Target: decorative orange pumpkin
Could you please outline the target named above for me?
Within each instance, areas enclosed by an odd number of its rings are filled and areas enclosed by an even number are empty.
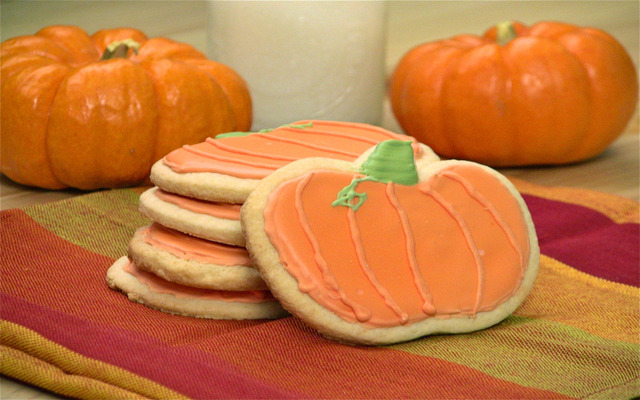
[[[598,29],[577,27],[566,23],[542,22],[529,27],[517,22],[509,22],[490,29],[482,36],[464,35],[419,45],[408,52],[398,64],[391,79],[390,94],[393,111],[399,123],[406,132],[433,148],[435,152],[444,157],[468,159],[495,166],[507,166],[568,163],[586,159],[599,154],[620,135],[634,112],[638,96],[638,80],[636,70],[627,52],[612,36]]]
[[[147,38],[141,31],[125,28],[98,31],[91,36],[79,28],[71,26],[53,26],[42,29],[34,35],[12,38],[1,44],[1,171],[17,183],[53,189],[71,187],[85,190],[126,186],[142,183],[148,175],[152,164],[167,153],[181,145],[201,142],[206,138],[223,132],[249,130],[251,125],[252,107],[249,91],[243,79],[231,68],[210,60],[192,46],[165,38]]]

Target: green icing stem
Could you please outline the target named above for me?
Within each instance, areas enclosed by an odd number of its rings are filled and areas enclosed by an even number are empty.
[[[219,134],[215,136],[215,139],[230,137],[240,137],[255,133],[267,133],[279,128],[272,128],[271,128],[269,129],[264,129],[257,132],[231,132]],[[283,125],[279,127],[280,128],[287,127],[299,129],[303,129],[308,128],[313,126],[313,121],[305,124],[289,124]]]
[[[352,208],[355,212],[366,200],[368,194],[357,192],[355,189],[360,182],[367,180],[385,183],[393,182],[398,184],[407,185],[413,185],[417,184],[419,180],[414,160],[412,144],[410,141],[388,140],[378,144],[372,153],[362,165],[360,171],[366,176],[353,179],[351,183],[339,192],[337,198],[332,204],[332,206],[346,206]]]
[[[414,160],[412,142],[408,141],[394,140],[388,140],[378,144],[372,153],[361,166],[361,172],[365,174],[373,177],[380,181],[385,183],[392,182],[405,185],[413,185],[418,183],[418,176]]]

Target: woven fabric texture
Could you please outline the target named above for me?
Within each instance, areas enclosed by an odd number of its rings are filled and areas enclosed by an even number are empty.
[[[539,235],[542,256],[540,272],[531,294],[512,316],[492,328],[464,335],[437,335],[391,346],[372,347],[343,345],[323,338],[294,317],[271,321],[214,321],[165,314],[126,300],[126,296],[107,287],[104,275],[114,260],[125,254],[128,242],[137,228],[149,222],[137,210],[138,196],[144,188],[102,191],[54,203],[0,212],[0,315],[1,373],[73,398],[388,398],[549,399],[564,398],[625,399],[640,395],[640,274],[638,202],[586,190],[544,187],[514,180],[530,209]]]

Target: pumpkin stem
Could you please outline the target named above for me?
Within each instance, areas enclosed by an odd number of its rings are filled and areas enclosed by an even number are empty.
[[[131,48],[137,55],[140,44],[134,40],[129,38],[120,41],[116,41],[109,44],[106,48],[100,60],[107,60],[115,58],[126,58],[129,49]]]
[[[512,21],[504,21],[496,25],[496,42],[500,45],[504,46],[505,45],[517,37],[517,33]]]
[[[414,185],[418,183],[419,179],[414,160],[414,153],[411,141],[388,140],[378,144],[368,158],[361,166],[360,171],[366,176],[353,179],[350,184],[342,189],[338,194],[337,198],[332,204],[332,206],[346,206],[352,208],[354,212],[363,204],[367,197],[366,193],[356,192],[356,188],[359,183],[367,180],[387,183],[392,182],[405,185]]]
[[[414,153],[411,141],[392,140],[388,140],[378,144],[372,153],[361,166],[361,172],[377,180],[385,183],[392,182],[405,185],[415,185],[418,181],[418,176],[414,160]]]

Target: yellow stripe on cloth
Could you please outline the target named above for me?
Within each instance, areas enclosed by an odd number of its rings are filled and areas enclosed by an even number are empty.
[[[532,195],[550,200],[560,201],[566,203],[573,204],[589,208],[603,214],[617,223],[640,223],[640,208],[637,202],[631,199],[626,198],[610,194],[583,189],[564,187],[549,187],[535,184],[512,177],[508,177],[520,193]]]
[[[418,355],[435,357],[477,369],[492,376],[529,387],[547,390],[578,398],[631,398],[640,392],[640,289],[595,277],[577,270],[548,256],[542,255],[538,277],[531,292],[516,312],[499,324],[487,329],[463,335],[438,335],[390,346],[394,349]]]
[[[540,267],[538,276],[531,292],[514,314],[523,317],[558,322],[572,326],[604,338],[632,343],[640,344],[640,289],[619,283],[613,282],[584,273],[550,257],[541,254]]]
[[[640,391],[640,360],[638,356],[640,349],[640,289],[591,276],[542,254],[538,277],[531,292],[516,312],[501,323],[488,329],[463,335],[438,335],[388,347],[415,354],[439,358],[475,368],[495,377],[526,386],[547,390],[578,398],[629,398]]]
[[[182,399],[186,397],[170,389],[118,367],[93,359],[81,355],[45,338],[29,329],[7,321],[0,321],[0,341],[2,352],[0,363],[0,373],[59,394],[76,398],[107,399],[163,398]]]

